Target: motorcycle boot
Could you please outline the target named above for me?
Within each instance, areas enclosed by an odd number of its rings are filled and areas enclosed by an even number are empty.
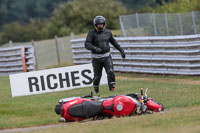
[[[94,84],[94,91],[96,94],[99,93],[99,86],[95,86]]]
[[[115,82],[110,82],[109,85],[109,91],[114,91],[115,89]]]

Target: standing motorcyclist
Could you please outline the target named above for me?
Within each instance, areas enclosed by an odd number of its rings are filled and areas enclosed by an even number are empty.
[[[110,49],[109,42],[118,50],[120,51],[122,58],[125,58],[125,53],[124,51],[113,37],[113,36],[110,30],[105,28],[106,26],[106,22],[104,17],[102,16],[96,16],[93,21],[95,29],[90,30],[88,33],[85,44],[85,48],[88,50],[91,50],[92,54],[92,62],[94,74],[93,84],[95,92],[98,93],[99,91],[99,85],[102,74],[102,70],[104,66],[107,76],[109,89],[110,91],[114,91],[115,87],[115,77],[113,65],[112,58],[110,54]]]

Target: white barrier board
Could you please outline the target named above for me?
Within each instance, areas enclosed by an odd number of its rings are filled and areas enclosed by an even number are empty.
[[[92,64],[88,64],[84,65],[79,65],[66,67],[50,69],[31,72],[15,74],[9,75],[12,95],[12,97],[19,96],[38,94],[49,92],[51,92],[67,90],[78,88],[87,87],[92,86],[93,76],[93,71]],[[103,68],[102,76],[100,84],[106,84],[107,82],[107,76],[104,69]]]

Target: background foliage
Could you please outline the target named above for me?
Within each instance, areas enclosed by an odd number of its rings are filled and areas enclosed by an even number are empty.
[[[63,36],[67,34],[70,34],[70,32],[79,33],[84,33],[88,32],[89,29],[93,28],[93,19],[96,15],[100,15],[104,16],[107,20],[106,26],[112,29],[120,28],[119,27],[119,15],[121,14],[125,14],[127,13],[126,9],[121,3],[113,1],[114,0],[87,0],[81,1],[83,0],[75,0],[71,2],[69,2],[60,6],[53,12],[53,16],[48,24],[47,28],[48,30],[49,36],[53,37],[56,33],[59,36]],[[105,4],[108,3],[110,4]]]
[[[51,16],[52,12],[58,5],[68,1],[68,0],[29,0],[1,0],[0,5],[0,16],[1,20],[0,23],[0,27],[6,24],[10,23],[14,21],[17,21],[21,23],[29,23],[31,18],[32,19],[36,18],[39,19],[43,19],[47,18]]]
[[[146,11],[153,12],[160,12],[158,13],[163,12],[171,13],[184,12],[195,11],[199,11],[200,9],[199,0],[175,0],[174,2],[168,3],[164,2],[164,4],[160,6],[155,7],[157,8],[152,8],[150,7],[146,9]]]

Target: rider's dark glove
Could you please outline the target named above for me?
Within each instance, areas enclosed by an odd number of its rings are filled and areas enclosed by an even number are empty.
[[[94,50],[96,53],[101,53],[102,51],[102,49],[100,48],[95,47]]]
[[[126,55],[123,49],[120,50],[121,56],[123,58],[127,57],[126,56]]]

